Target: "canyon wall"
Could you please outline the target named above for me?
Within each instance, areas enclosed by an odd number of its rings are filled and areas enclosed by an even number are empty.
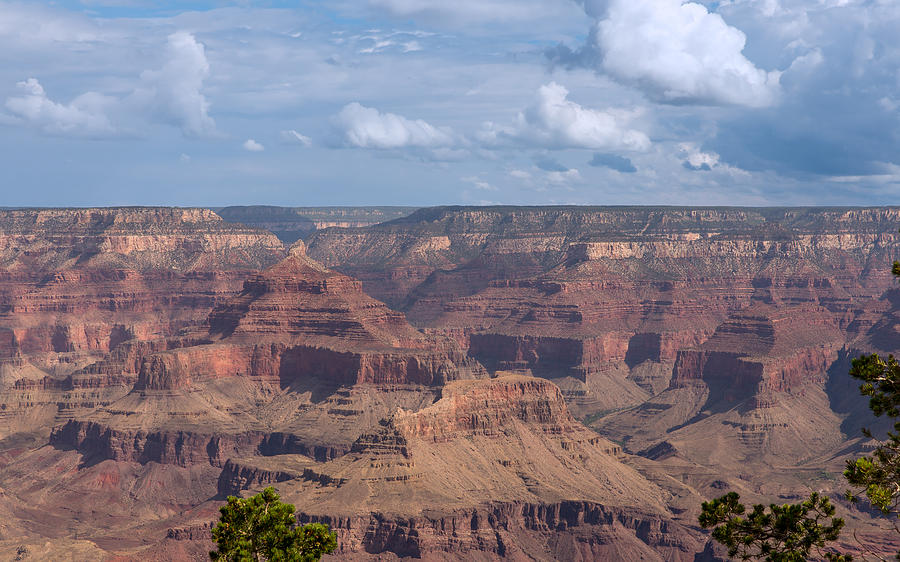
[[[392,218],[388,211],[237,209],[229,217],[258,218],[284,238],[307,233],[288,250],[270,233],[222,220],[210,210],[152,208],[0,211],[0,498],[0,553],[20,544],[52,556],[75,548],[121,559],[201,559],[210,547],[209,528],[225,495],[249,495],[270,484],[300,509],[299,520],[328,522],[338,533],[342,558],[716,560],[718,554],[695,524],[700,502],[729,489],[750,501],[789,501],[811,488],[839,497],[844,458],[866,445],[853,439],[866,405],[852,405],[856,389],[844,380],[850,357],[862,351],[895,352],[900,342],[900,296],[889,270],[899,255],[900,209],[592,207],[443,207]],[[841,511],[867,541],[883,541],[867,513]]]
[[[124,394],[134,382],[138,364],[126,368],[124,357],[118,370],[106,370],[107,377],[83,377],[82,369],[125,347],[172,337],[182,329],[202,321],[213,307],[232,295],[252,273],[281,259],[286,253],[280,241],[268,232],[226,222],[209,210],[137,207],[133,208],[0,210],[0,413],[0,436],[31,429],[47,433],[51,423],[65,421],[76,411],[105,405]]]
[[[549,378],[559,384],[575,414],[593,420],[619,410],[628,421],[598,420],[598,427],[627,442],[633,435],[627,428],[641,422],[626,410],[657,403],[692,386],[692,405],[674,417],[671,407],[658,417],[660,432],[681,426],[700,413],[743,404],[754,409],[774,405],[787,396],[801,397],[827,387],[827,373],[842,352],[885,349],[889,344],[892,278],[889,265],[900,256],[899,208],[457,207],[422,209],[407,217],[364,228],[324,229],[307,240],[309,255],[362,280],[364,290],[405,312],[412,323],[430,333],[451,336],[492,372],[513,371]],[[634,452],[654,444],[642,438],[627,447]]]

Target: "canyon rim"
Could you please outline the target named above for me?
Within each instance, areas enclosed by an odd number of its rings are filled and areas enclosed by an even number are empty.
[[[88,560],[205,559],[217,510],[227,495],[250,495],[270,485],[297,507],[299,522],[326,522],[338,535],[340,559],[717,560],[724,556],[695,523],[701,501],[731,491],[762,502],[790,502],[812,489],[831,496],[863,545],[890,551],[898,541],[878,518],[841,500],[843,460],[870,447],[858,430],[872,420],[847,373],[850,358],[865,352],[894,352],[898,342],[898,291],[886,265],[899,256],[900,209],[888,208],[464,207],[405,209],[406,215],[383,222],[381,209],[341,210],[317,209],[321,222],[310,227],[301,210],[260,208],[218,209],[245,222],[227,222],[211,209],[131,208],[0,210],[0,510],[0,556]],[[266,229],[277,215],[281,240]],[[849,538],[843,548],[862,548]]]

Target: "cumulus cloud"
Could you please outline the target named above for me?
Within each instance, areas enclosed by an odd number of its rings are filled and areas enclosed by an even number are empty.
[[[727,24],[718,13],[711,13],[702,4],[677,0],[577,0],[595,21],[587,43],[576,52],[562,46],[548,53],[551,59],[568,66],[587,66],[606,73],[620,81],[638,87],[653,99],[668,103],[689,103],[735,105],[754,107],[772,106],[779,99],[781,72],[758,69],[743,53],[747,38],[742,31]]]
[[[679,144],[679,150],[684,158],[682,164],[684,168],[696,171],[710,171],[719,164],[719,155],[713,152],[703,152],[693,143],[686,142]]]
[[[624,173],[635,173],[637,169],[629,158],[622,157],[614,154],[598,153],[594,153],[593,158],[587,163],[591,166],[596,167],[606,167]]]
[[[93,92],[82,94],[67,104],[59,103],[50,99],[37,79],[30,78],[25,81],[16,83],[21,95],[8,98],[5,103],[6,109],[19,120],[48,134],[93,137],[114,136],[117,132],[105,112],[115,99]]]
[[[752,3],[743,2],[721,6],[722,15],[742,27],[755,41],[755,52],[772,59],[793,60],[782,77],[783,94],[781,104],[764,110],[725,113],[717,120],[715,138],[706,140],[703,145],[721,154],[721,161],[754,172],[774,171],[783,175],[807,181],[810,175],[860,177],[881,175],[883,162],[900,163],[897,132],[900,127],[900,114],[889,111],[898,90],[898,27],[900,23],[900,4],[893,2],[795,0],[781,3],[769,19],[761,20]]]
[[[180,127],[185,134],[191,136],[205,136],[215,133],[216,127],[214,120],[209,115],[209,103],[202,92],[203,81],[210,75],[210,69],[203,44],[199,43],[192,34],[185,32],[177,32],[168,36],[165,49],[166,61],[162,68],[155,70],[146,70],[141,75],[141,85],[132,96],[132,102],[139,106],[148,108],[158,120]]]
[[[455,143],[452,132],[447,129],[438,128],[421,119],[412,120],[392,113],[383,113],[375,109],[353,102],[345,106],[334,118],[334,123],[345,145],[359,148],[392,149],[411,147],[428,148],[448,147]]]
[[[312,139],[292,129],[290,130],[281,131],[281,137],[284,142],[292,144],[298,144],[305,147],[309,147],[312,146]]]
[[[488,144],[518,143],[552,149],[578,148],[599,149],[646,150],[651,145],[646,133],[627,127],[633,115],[623,111],[603,111],[586,108],[567,99],[568,90],[554,81],[539,88],[534,103],[518,114],[514,124],[510,127],[502,127],[490,122],[484,124],[477,138]]]
[[[8,97],[4,105],[9,114],[3,120],[8,123],[15,122],[32,126],[47,134],[90,137],[105,137],[123,134],[141,126],[141,122],[150,119],[179,126],[187,136],[209,135],[215,132],[215,123],[208,114],[209,104],[201,92],[202,83],[209,73],[209,68],[202,45],[189,33],[179,32],[169,36],[165,49],[166,61],[159,70],[147,70],[141,73],[139,84],[128,95],[117,97],[91,91],[80,95],[67,104],[52,100],[35,77],[16,84],[21,95]]]
[[[242,145],[245,150],[252,152],[260,152],[265,150],[265,147],[260,143],[251,138],[246,140]]]

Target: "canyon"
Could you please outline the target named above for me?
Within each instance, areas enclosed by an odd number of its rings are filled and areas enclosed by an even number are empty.
[[[568,559],[717,560],[723,555],[695,523],[701,501],[732,490],[751,501],[792,501],[814,488],[833,497],[862,543],[889,552],[898,540],[869,514],[841,501],[843,460],[869,447],[858,431],[873,419],[847,374],[850,359],[863,352],[893,353],[900,343],[900,297],[889,267],[900,255],[899,208],[461,207],[342,209],[235,207],[218,210],[161,208],[15,209],[0,212],[0,558],[68,556],[72,559],[203,559],[210,548],[209,529],[226,495],[247,495],[270,485],[297,508],[300,522],[325,521],[338,533],[340,559]]]

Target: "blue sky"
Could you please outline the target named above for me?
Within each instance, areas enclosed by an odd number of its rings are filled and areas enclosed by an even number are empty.
[[[0,2],[0,165],[4,170],[0,205],[223,205],[508,204],[863,205],[898,204],[900,177],[900,2],[889,0],[738,0],[706,2],[667,0],[397,0],[148,2],[140,0],[62,0],[54,2]]]

